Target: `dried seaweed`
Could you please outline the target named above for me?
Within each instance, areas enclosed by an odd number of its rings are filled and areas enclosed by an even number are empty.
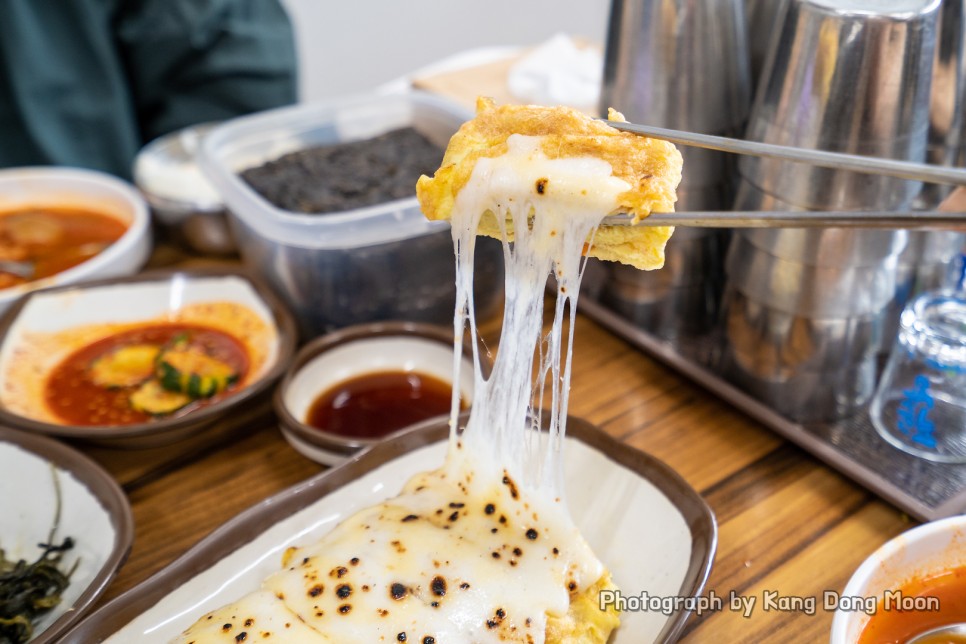
[[[61,492],[56,470],[52,468],[56,497],[56,510],[53,524],[46,543],[36,544],[43,552],[32,564],[24,559],[14,561],[7,558],[5,552],[0,547],[0,644],[20,644],[32,639],[35,620],[59,604],[63,591],[67,588],[77,563],[66,573],[60,569],[63,553],[74,547],[74,540],[67,536],[59,544],[54,541],[59,526],[61,510]]]

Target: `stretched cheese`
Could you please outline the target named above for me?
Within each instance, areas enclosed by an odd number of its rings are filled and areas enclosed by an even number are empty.
[[[458,427],[459,395],[454,391],[452,427],[446,461],[439,469],[416,475],[395,497],[354,514],[318,541],[287,552],[282,569],[267,579],[258,593],[212,615],[230,615],[265,610],[276,625],[288,610],[310,633],[342,643],[400,642],[447,643],[603,644],[620,622],[615,610],[597,605],[600,591],[615,588],[605,567],[581,535],[567,510],[563,485],[561,447],[567,416],[573,322],[585,245],[598,257],[612,257],[648,268],[659,266],[670,228],[615,228],[620,240],[596,229],[604,215],[626,211],[642,217],[655,209],[671,209],[680,172],[680,156],[672,145],[620,133],[571,109],[526,106],[502,107],[482,100],[479,114],[454,136],[435,178],[422,177],[416,189],[427,217],[451,219],[457,263],[457,297],[454,325],[454,382],[458,382],[463,331],[476,335],[472,296],[473,250],[478,230],[503,239],[507,272],[506,301],[501,340],[490,378],[483,377],[476,343],[473,407],[465,427]],[[543,335],[543,304],[547,277],[553,273],[559,293],[550,332]],[[216,617],[206,616],[178,641],[189,642]],[[565,337],[562,329],[569,314],[571,334]],[[539,431],[545,415],[549,431]]]

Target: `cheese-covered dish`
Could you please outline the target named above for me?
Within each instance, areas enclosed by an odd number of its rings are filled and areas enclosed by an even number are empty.
[[[319,541],[286,552],[282,569],[263,582],[260,591],[203,617],[180,637],[179,642],[416,642],[422,644],[505,642],[603,644],[620,622],[615,610],[599,608],[599,591],[614,588],[609,573],[580,534],[567,509],[562,482],[560,447],[565,429],[572,334],[563,334],[568,315],[571,330],[585,247],[598,256],[626,260],[649,269],[660,265],[670,229],[625,229],[604,244],[596,228],[604,216],[619,211],[644,216],[655,209],[671,210],[681,169],[680,155],[671,145],[617,132],[570,109],[526,106],[499,107],[482,100],[477,117],[455,134],[435,178],[422,177],[416,189],[428,217],[451,219],[457,262],[457,304],[454,325],[454,371],[459,370],[463,333],[476,334],[471,287],[474,243],[478,232],[503,239],[507,269],[507,294],[500,347],[489,379],[483,378],[477,352],[473,406],[465,428],[457,425],[459,398],[454,393],[452,429],[445,464],[406,482],[399,495],[351,516]],[[558,286],[557,310],[548,334],[543,332],[544,287],[552,271]]]

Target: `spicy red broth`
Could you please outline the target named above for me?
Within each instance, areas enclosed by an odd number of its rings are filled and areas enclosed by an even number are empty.
[[[125,331],[100,340],[75,351],[52,371],[45,386],[45,398],[48,406],[64,423],[87,426],[111,426],[141,423],[159,417],[181,415],[230,395],[244,379],[249,367],[249,357],[243,344],[231,335],[215,329],[196,325],[178,324],[157,324]],[[160,373],[149,366],[150,374],[146,373],[144,379],[119,386],[99,384],[92,374],[92,368],[98,360],[123,348],[156,346],[159,352],[182,338],[212,360],[224,365],[235,375],[224,389],[213,395],[191,397],[189,401],[176,409],[165,413],[147,413],[132,403],[132,396],[149,381],[160,380]],[[165,395],[163,388],[158,385],[157,390]]]

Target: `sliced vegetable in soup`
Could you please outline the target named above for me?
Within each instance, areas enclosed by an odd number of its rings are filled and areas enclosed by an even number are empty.
[[[47,382],[45,391],[46,401],[51,410],[65,422],[78,425],[125,425],[188,412],[231,393],[244,377],[249,367],[249,358],[243,345],[231,335],[212,328],[180,324],[161,324],[146,326],[116,334],[77,350],[53,370]]]
[[[35,267],[33,279],[48,277],[73,267],[95,256],[120,238],[127,230],[126,225],[113,217],[87,209],[45,206],[19,209],[0,213],[0,260],[8,261],[27,262]],[[22,277],[0,270],[0,288],[12,287],[30,281]]]

